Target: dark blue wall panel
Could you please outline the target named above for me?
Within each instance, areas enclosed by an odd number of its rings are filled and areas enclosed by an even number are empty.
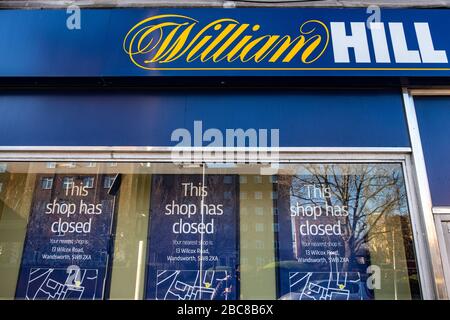
[[[177,128],[193,129],[194,120],[203,120],[203,129],[218,128],[225,134],[226,128],[280,129],[280,145],[284,147],[405,147],[410,145],[406,127],[400,92],[381,90],[347,91],[343,90],[333,91],[255,90],[251,91],[223,90],[198,90],[184,91],[166,90],[168,91],[100,92],[85,91],[51,92],[0,92],[0,145],[7,146],[172,146],[176,144],[170,141],[171,132]]]
[[[433,204],[435,206],[450,206],[450,97],[416,97],[415,102],[417,115],[426,164]]]

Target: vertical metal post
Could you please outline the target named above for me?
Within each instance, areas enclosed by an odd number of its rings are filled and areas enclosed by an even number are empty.
[[[413,98],[405,87],[403,90],[403,97],[406,117],[412,149],[412,157],[415,175],[415,187],[417,191],[419,211],[421,214],[423,227],[425,232],[421,234],[419,239],[416,237],[415,241],[421,241],[423,238],[428,243],[428,254],[422,254],[423,257],[428,257],[432,273],[432,277],[427,277],[426,273],[421,275],[426,277],[425,285],[422,289],[425,299],[447,299],[448,297],[446,290],[442,264],[432,209],[431,194],[429,188],[424,156],[420,136],[417,118]],[[424,264],[419,262],[419,266]],[[429,285],[431,281],[434,285]]]

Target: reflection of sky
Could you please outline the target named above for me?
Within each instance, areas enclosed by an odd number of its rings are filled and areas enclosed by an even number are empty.
[[[353,164],[349,165],[345,164],[316,164],[314,165],[298,165],[293,168],[296,175],[292,177],[291,189],[290,206],[296,206],[298,202],[302,206],[308,205],[325,206],[326,204],[325,199],[320,197],[320,192],[314,193],[310,187],[310,195],[306,186],[308,184],[320,187],[320,182],[324,183],[324,177],[328,181],[331,193],[330,201],[333,206],[343,207],[343,201],[339,194],[339,188],[344,186],[345,178],[349,178],[349,223],[353,224],[356,217],[358,219],[355,226],[354,231],[362,237],[366,235],[367,227],[366,223],[369,216],[375,218],[377,214],[381,214],[383,209],[392,197],[400,197],[400,199],[392,208],[387,210],[384,214],[385,216],[408,215],[408,209],[406,201],[404,182],[400,164]],[[355,185],[365,175],[365,182],[358,197]],[[357,217],[354,210],[357,206],[358,207]],[[385,186],[388,184],[394,184],[391,186]]]
[[[306,198],[308,195],[307,184],[315,185],[320,188],[317,177],[318,175],[322,176],[327,175],[327,179],[332,185],[335,181],[333,175],[334,174],[338,183],[342,184],[345,176],[360,176],[366,172],[370,173],[378,183],[364,186],[364,190],[370,191],[369,187],[378,187],[392,181],[392,176],[398,177],[398,181],[394,186],[386,188],[372,197],[368,199],[363,195],[358,198],[366,200],[365,207],[369,210],[373,210],[379,205],[380,201],[384,200],[394,192],[405,193],[403,178],[400,165],[394,164],[383,165],[377,164],[368,166],[364,165],[353,164],[351,165],[322,165],[306,166],[300,165],[296,167],[294,172],[295,176],[292,180],[292,190],[300,190],[299,196]],[[300,199],[296,197],[291,197],[291,205],[295,205],[298,202],[302,204],[310,203],[325,204],[324,198],[314,197],[314,192],[311,192],[310,201]],[[331,188],[332,193],[331,200],[333,204],[339,205],[343,202],[332,192],[337,190],[335,186]],[[356,204],[356,189],[350,188],[350,207]],[[396,208],[393,214],[404,214],[406,209],[406,203],[402,202],[400,207]]]

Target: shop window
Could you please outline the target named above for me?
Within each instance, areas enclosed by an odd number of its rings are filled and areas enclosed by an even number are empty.
[[[255,207],[255,211],[256,215],[262,216],[263,214],[264,216],[264,208],[262,207]]]
[[[41,188],[45,190],[47,190],[52,189],[53,185],[53,178],[49,177],[45,177],[41,179]]]
[[[224,176],[224,180],[223,178],[224,183],[229,184],[233,182],[233,178],[230,176]]]
[[[76,168],[77,164],[72,162],[69,162],[65,163],[60,163],[59,165],[62,167],[71,169]]]
[[[105,176],[103,182],[103,187],[106,189],[112,188],[111,187],[114,181],[114,177],[112,176]]]
[[[275,176],[255,174],[255,164],[224,168],[151,163],[150,167],[135,163],[119,163],[113,168],[107,163],[96,163],[96,175],[82,164],[57,163],[51,171],[44,162],[10,162],[0,176],[3,188],[0,197],[0,299],[331,299],[421,299],[420,281],[402,163],[321,163],[281,164]],[[174,280],[184,285],[173,287]],[[270,196],[277,191],[277,197]]]
[[[89,177],[84,177],[83,180],[83,186],[87,188],[93,188],[94,186],[95,178],[91,176],[87,176]]]
[[[257,257],[256,260],[256,266],[258,267],[260,267],[264,266],[265,262],[265,259],[262,257]]]
[[[255,183],[258,184],[262,183],[262,177],[260,176],[254,176]]]
[[[272,228],[274,232],[278,232],[279,230],[279,224],[278,223],[274,223]]]
[[[264,224],[260,223],[256,223],[255,226],[256,233],[257,232],[264,232]]]
[[[56,163],[54,162],[48,162],[47,161],[46,166],[48,169],[52,169],[56,168]]]
[[[74,185],[74,177],[64,177],[63,180],[63,189],[71,189]]]
[[[260,240],[256,240],[256,249],[264,249],[264,242]]]

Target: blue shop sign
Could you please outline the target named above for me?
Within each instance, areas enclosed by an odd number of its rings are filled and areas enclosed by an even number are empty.
[[[378,18],[362,9],[277,9],[273,8],[243,9],[214,9],[210,8],[180,9],[169,8],[159,9],[140,8],[136,9],[83,9],[77,12],[62,10],[0,10],[0,76],[88,76],[344,76],[450,76],[449,58],[450,44],[446,31],[450,29],[450,10],[382,9]]]

